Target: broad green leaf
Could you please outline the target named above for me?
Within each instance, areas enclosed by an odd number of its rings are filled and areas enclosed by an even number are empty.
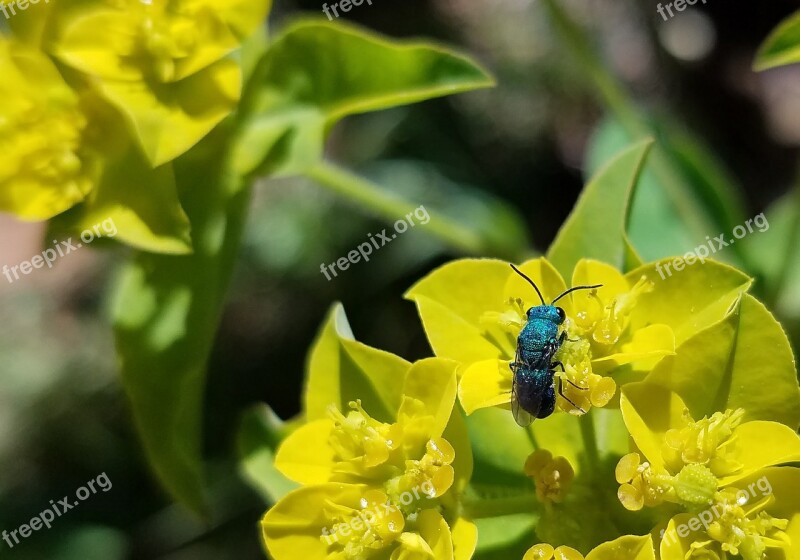
[[[615,456],[622,456],[628,452],[629,444],[629,435],[624,423],[622,416],[619,410],[614,408],[594,408],[591,415],[595,426],[595,431],[597,438],[597,446],[601,457],[606,455]]]
[[[491,495],[495,493],[502,494],[508,487],[533,491],[530,480],[523,474],[523,467],[528,456],[534,449],[531,439],[515,422],[510,411],[497,408],[487,408],[476,411],[466,418],[475,464],[472,484],[480,491]]]
[[[171,163],[152,170],[135,149],[129,149],[123,157],[107,162],[98,185],[80,205],[55,219],[55,227],[77,233],[88,230],[102,224],[107,224],[107,228],[99,230],[99,235],[115,238],[138,249],[157,253],[172,254],[186,254],[192,251],[189,221],[180,203]]]
[[[626,272],[636,269],[644,264],[642,257],[638,254],[629,237],[626,232],[623,239],[625,247],[624,265],[623,270]]]
[[[636,330],[652,324],[665,324],[672,328],[678,346],[698,332],[722,319],[741,295],[750,288],[752,280],[743,273],[729,266],[707,259],[703,262],[696,260],[692,263],[679,258],[650,263],[625,275],[632,285],[644,277],[653,285],[651,290],[639,296],[631,314],[630,328]],[[677,262],[680,270],[675,268]]]
[[[796,12],[781,23],[767,38],[761,46],[756,56],[753,69],[760,71],[776,67],[800,62],[800,12]]]
[[[302,172],[321,158],[324,140],[333,125],[343,117],[494,85],[491,77],[469,58],[430,43],[393,41],[342,22],[333,23],[308,20],[294,24],[277,37],[262,60],[255,78],[260,85],[252,98],[257,115],[250,123],[238,143],[234,166],[241,173],[266,172],[290,174]]]
[[[706,328],[680,345],[675,355],[664,358],[645,380],[676,391],[685,401],[693,415],[697,418],[730,408],[745,408],[747,420],[770,420],[783,423],[795,430],[800,424],[800,391],[796,376],[795,361],[787,337],[780,325],[766,308],[752,296],[744,294],[734,309],[722,320]]]
[[[656,164],[666,162],[675,168],[682,182],[673,182],[673,188],[680,188],[698,200],[693,210],[702,214],[709,224],[713,223],[719,231],[730,231],[744,219],[740,190],[730,175],[705,146],[689,133],[669,124],[663,119],[653,127],[658,129],[659,144],[642,174],[631,206],[627,232],[632,243],[647,261],[684,253],[702,241],[707,232],[699,233],[695,232],[677,207],[664,182],[663,169],[656,169]],[[607,118],[598,127],[593,134],[587,154],[586,170],[593,175],[597,170],[634,139],[615,119]],[[735,260],[739,248],[733,247],[723,256]]]
[[[652,141],[648,140],[630,147],[618,155],[596,174],[583,191],[575,207],[548,250],[547,257],[564,277],[570,277],[577,262],[582,258],[593,258],[621,268],[626,257],[625,231],[630,201],[647,156],[652,146]]]
[[[138,433],[143,442],[148,460],[162,483],[173,496],[196,512],[205,512],[204,487],[200,457],[202,404],[207,362],[238,247],[250,194],[227,169],[208,164],[225,160],[218,155],[225,149],[216,140],[226,140],[221,131],[175,163],[176,178],[184,196],[182,202],[192,226],[194,251],[192,255],[170,256],[140,253],[122,270],[113,307],[114,324],[123,384],[129,398]]]
[[[260,405],[247,411],[243,416],[237,437],[237,445],[239,456],[240,468],[245,479],[269,503],[274,503],[292,490],[299,486],[288,479],[275,468],[274,461],[276,449],[283,437],[284,425],[269,407],[265,405]]]
[[[535,540],[533,532],[536,522],[536,517],[531,514],[517,514],[513,515],[492,516],[476,519],[475,524],[477,525],[479,538],[477,548],[472,560],[508,560],[509,558],[520,559]],[[534,500],[535,496],[530,497]]]
[[[530,428],[538,448],[545,449],[551,452],[555,456],[562,456],[567,459],[577,475],[581,473],[581,465],[580,460],[585,451],[579,421],[576,417],[569,414],[556,413],[545,419],[534,421]],[[586,422],[593,422],[593,418],[588,418]]]
[[[790,318],[792,321],[785,321],[785,326],[794,331],[793,336],[797,336],[797,320],[800,315],[800,189],[795,188],[792,192],[774,202],[765,212],[754,217],[754,232],[740,241],[749,255],[757,276],[761,281],[762,292],[767,294],[767,301],[771,302],[775,312],[784,319]]]
[[[400,406],[404,380],[411,366],[409,362],[390,353],[372,348],[355,341],[342,306],[336,303],[332,308],[310,351],[307,365],[306,386],[304,392],[304,410],[307,421],[326,418],[328,407],[333,404],[343,411],[349,410],[348,402],[359,399],[367,412],[376,419],[386,422],[393,420]]]

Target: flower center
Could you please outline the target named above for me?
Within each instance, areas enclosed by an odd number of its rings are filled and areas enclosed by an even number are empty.
[[[745,413],[743,409],[730,410],[719,412],[695,422],[686,410],[684,414],[686,426],[682,428],[669,430],[666,434],[662,454],[668,467],[675,472],[687,464],[704,464],[717,476],[724,476],[738,471],[742,466],[736,459],[735,439],[732,432],[741,422]]]

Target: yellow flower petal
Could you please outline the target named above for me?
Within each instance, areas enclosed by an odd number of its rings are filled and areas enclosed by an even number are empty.
[[[549,304],[557,297],[567,289],[565,282],[557,270],[543,257],[523,262],[518,268],[536,284],[543,296],[545,304]],[[509,267],[509,275],[503,292],[505,301],[511,298],[520,298],[526,303],[526,307],[541,305],[541,301],[533,288],[524,278],[513,272]],[[562,307],[569,316],[572,311],[572,304],[568,296],[556,302],[558,306]]]
[[[530,548],[524,555],[523,560],[552,560],[554,552],[554,547],[548,544],[537,544]]]
[[[651,324],[665,324],[674,330],[677,345],[681,344],[699,331],[715,323],[724,317],[731,306],[752,284],[752,280],[743,273],[730,266],[710,260],[703,264],[697,264],[668,276],[663,270],[664,264],[670,261],[664,260],[648,264],[626,274],[627,281],[634,283],[644,276],[653,284],[653,290],[641,296],[640,300],[632,311],[630,328],[637,330]]]
[[[458,386],[456,375],[457,362],[436,358],[431,358],[415,362],[407,373],[403,390],[403,398],[396,418],[404,425],[404,430],[407,435],[416,430],[420,443],[441,435],[448,423],[454,406]]]
[[[635,330],[630,340],[622,344],[618,351],[610,355],[592,360],[592,368],[595,373],[602,373],[626,364],[637,362],[636,369],[645,371],[653,368],[660,359],[666,356],[675,354],[675,337],[671,328],[665,325],[657,324]]]
[[[620,406],[625,423],[637,447],[641,450],[645,457],[656,470],[665,469],[662,454],[662,449],[666,432],[674,428],[683,427],[685,405],[678,395],[666,389],[647,383],[633,383],[622,386]]]
[[[469,560],[472,558],[476,548],[478,539],[478,531],[475,523],[459,516],[453,524],[451,529],[454,552],[454,560]]]
[[[84,131],[87,118],[80,110],[78,97],[68,86],[50,60],[39,52],[5,39],[0,34],[0,73],[3,77],[0,83],[0,147],[3,163],[0,167],[0,211],[10,212],[24,219],[37,220],[49,219],[79,203],[93,189],[95,176],[83,152]]]
[[[586,556],[586,560],[656,560],[655,550],[653,540],[650,535],[638,536],[626,535],[600,545],[595,548]]]
[[[277,451],[275,459],[275,466],[283,474],[290,479],[302,484],[316,484],[328,482],[331,475],[331,469],[335,463],[334,451],[329,442],[334,425],[333,421],[325,419],[311,422],[300,427],[292,433],[282,442]]]
[[[428,545],[433,555],[433,559],[452,560],[454,555],[452,535],[449,527],[442,516],[438,511],[432,509],[428,509],[421,512],[418,516],[418,530],[420,535]]]
[[[461,259],[447,264],[433,271],[417,283],[405,294],[406,299],[416,302],[428,339],[436,355],[466,363],[500,356],[500,351],[482,336],[484,329],[481,324],[481,319],[485,312],[502,309],[505,303],[503,296],[506,283],[512,271],[507,263],[498,260],[484,259]]]
[[[276,560],[292,560],[299,558],[314,560],[323,560],[327,558],[328,543],[326,545],[324,530],[330,533],[334,528],[330,525],[333,521],[326,513],[333,504],[356,511],[360,510],[360,502],[368,487],[363,485],[333,483],[300,488],[293,491],[280,500],[266,513],[261,522],[262,533],[265,544],[272,558]]]
[[[611,265],[593,259],[581,259],[573,271],[572,286],[603,284],[596,292],[602,301],[609,301],[618,295],[628,292],[630,288],[628,281],[623,274]],[[577,291],[571,295],[577,309],[582,309],[590,305],[590,296],[588,291]]]
[[[241,93],[242,75],[240,66],[233,60],[222,59],[200,72],[173,84],[150,84],[141,81],[131,82],[114,81],[102,82],[98,85],[104,96],[123,113],[152,165],[159,166],[184,153],[198,142],[232,111]]]
[[[777,422],[761,421],[744,422],[735,429],[733,434],[734,444],[739,451],[736,455],[736,459],[742,466],[740,471],[720,479],[720,486],[725,486],[748,476],[765,467],[800,461],[800,436],[790,428]]]
[[[468,415],[479,409],[494,406],[510,404],[513,375],[507,362],[498,360],[485,360],[474,363],[466,368],[459,384],[458,393],[461,404]]]

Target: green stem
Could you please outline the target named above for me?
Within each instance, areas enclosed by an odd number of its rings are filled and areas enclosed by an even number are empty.
[[[578,420],[587,460],[590,467],[590,473],[594,473],[598,472],[600,460],[597,445],[597,438],[592,414],[583,414]]]
[[[489,518],[516,514],[535,513],[539,511],[539,504],[535,494],[531,493],[524,493],[512,497],[481,499],[464,499],[461,504],[463,509],[463,514],[467,517],[471,519]]]
[[[598,90],[602,99],[610,111],[633,139],[640,139],[654,134],[646,120],[635,107],[635,105],[618,81],[605,66],[597,55],[597,50],[593,48],[582,29],[573,22],[559,4],[560,0],[543,0],[556,30],[563,42],[572,53]],[[657,145],[650,157],[650,169],[656,177],[675,206],[677,213],[685,219],[687,224],[699,238],[714,232],[715,227],[706,215],[697,211],[698,201],[665,152]]]
[[[528,426],[525,430],[527,436],[534,450],[538,450],[539,446],[534,433],[533,432],[532,424],[531,426]]]
[[[332,191],[363,206],[387,221],[393,222],[413,212],[418,207],[395,195],[385,192],[380,186],[331,163],[322,161],[305,172],[306,176]],[[481,236],[448,218],[433,212],[428,212],[430,219],[423,230],[437,237],[462,252],[470,254],[483,254],[489,251]]]

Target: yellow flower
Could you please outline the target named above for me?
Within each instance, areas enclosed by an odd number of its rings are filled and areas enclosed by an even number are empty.
[[[513,374],[509,365],[515,357],[517,338],[526,321],[526,310],[541,303],[532,287],[500,260],[460,260],[438,269],[416,284],[405,296],[416,303],[430,342],[437,356],[458,360],[466,365],[459,387],[459,398],[466,412],[492,406],[509,406]],[[629,327],[631,313],[641,295],[650,289],[652,283],[640,276],[625,276],[611,266],[593,260],[582,260],[575,266],[572,285],[603,284],[599,289],[573,293],[557,302],[567,314],[563,329],[567,336],[555,358],[564,364],[563,390],[568,400],[558,398],[559,409],[576,414],[595,406],[602,407],[610,401],[616,390],[616,382],[606,375],[619,366],[638,361],[649,368],[659,359],[674,352],[674,338],[669,327],[662,324],[651,324],[632,331]],[[525,263],[519,268],[536,283],[548,304],[567,289],[563,279],[547,260],[540,258]]]
[[[135,0],[105,0],[62,11],[62,20],[56,26],[60,33],[52,40],[54,54],[65,63],[87,75],[94,86],[123,113],[153,166],[158,166],[175,158],[190,148],[232,111],[240,95],[242,73],[239,64],[228,56],[240,46],[241,41],[261,24],[269,8],[269,0],[245,0],[233,2],[218,0],[185,0],[146,2]]]
[[[586,556],[586,560],[656,560],[654,545],[650,535],[642,536],[625,535],[614,540],[602,543],[589,552]],[[522,560],[583,560],[584,556],[578,551],[565,545],[555,548],[548,544],[537,544],[528,550]]]
[[[385,494],[364,485],[329,483],[304,487],[289,493],[267,512],[262,521],[262,534],[271,557],[277,560],[301,558],[313,560],[330,558],[351,559],[387,558],[409,560],[453,559],[466,560],[469,556],[454,557],[454,540],[467,533],[459,526],[454,526],[452,530],[439,512],[433,508],[422,509],[413,516],[404,516],[396,503],[391,502]]]
[[[534,479],[538,501],[545,503],[558,503],[562,502],[575,476],[575,472],[567,459],[563,457],[553,457],[549,451],[542,449],[538,449],[527,458],[524,468],[525,474]]]
[[[35,220],[48,219],[70,208],[82,200],[93,188],[93,171],[82,145],[86,118],[80,109],[78,96],[68,87],[55,67],[44,55],[0,36],[0,72],[3,77],[0,87],[0,147],[3,163],[0,173],[0,210],[12,213],[24,219]]]
[[[530,548],[524,555],[523,560],[584,560],[584,556],[574,549],[566,546],[560,546],[554,549],[550,544],[537,544]]]
[[[620,403],[625,423],[640,453],[634,452],[620,459],[616,472],[620,500],[627,509],[635,511],[645,506],[653,507],[663,502],[671,502],[684,508],[686,513],[675,516],[661,533],[661,559],[724,558],[724,553],[739,554],[747,560],[762,560],[768,548],[790,548],[796,554],[800,549],[800,542],[790,537],[800,529],[800,502],[796,488],[788,485],[796,482],[800,474],[795,468],[771,466],[800,460],[800,437],[790,428],[780,423],[767,421],[743,421],[747,414],[741,409],[718,412],[697,421],[692,419],[684,403],[677,394],[649,383],[635,383],[624,386]]]
[[[345,413],[332,406],[327,418],[312,421],[300,427],[286,438],[276,452],[275,467],[286,476],[306,486],[287,495],[268,511],[262,523],[266,546],[275,558],[325,558],[332,554],[339,558],[362,559],[387,554],[394,558],[468,558],[474,549],[476,536],[474,525],[458,515],[457,498],[471,475],[471,459],[457,463],[456,450],[443,435],[451,424],[456,396],[456,362],[433,358],[414,363],[406,374],[400,406],[394,416],[383,421],[371,417],[358,401],[351,402],[349,411]],[[318,511],[311,520],[308,513]],[[369,524],[362,518],[373,518]]]

